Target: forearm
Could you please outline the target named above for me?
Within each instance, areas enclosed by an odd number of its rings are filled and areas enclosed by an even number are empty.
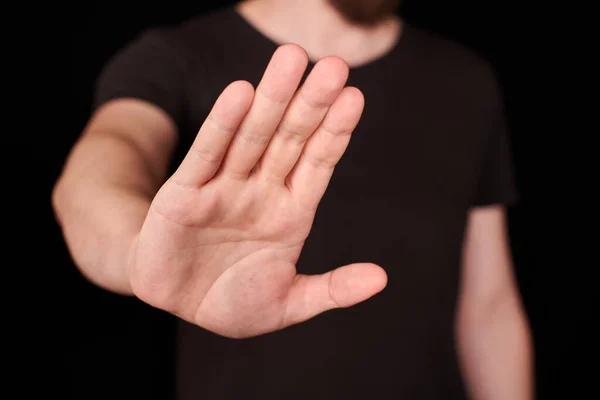
[[[473,400],[533,400],[533,365],[531,335],[525,315],[516,295],[506,294],[487,307],[480,307],[476,310],[463,311],[459,316],[457,329],[459,349],[463,370],[470,393]]]
[[[143,223],[153,196],[159,185],[159,174],[149,167],[134,144],[116,135],[96,135],[87,138],[77,145],[70,156],[63,173],[55,187],[52,200],[57,219],[62,229],[65,240],[74,261],[83,274],[92,282],[108,290],[123,294],[132,294],[129,282],[129,262],[134,240]]]

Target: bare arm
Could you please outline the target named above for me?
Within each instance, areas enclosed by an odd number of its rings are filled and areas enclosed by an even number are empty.
[[[133,241],[141,227],[155,193],[164,181],[170,156],[176,142],[176,129],[170,118],[157,107],[138,100],[124,99],[110,102],[98,110],[92,118],[69,156],[64,169],[52,193],[52,201],[55,213],[74,261],[84,275],[91,281],[108,290],[123,294],[133,294],[129,282],[128,262]]]
[[[307,52],[295,45],[283,45],[275,51],[256,90],[249,82],[237,81],[227,86],[217,99],[181,163],[170,177],[165,176],[176,138],[174,124],[159,109],[139,101],[121,100],[105,106],[92,120],[72,154],[54,192],[54,205],[68,245],[78,266],[92,282],[115,292],[134,295],[149,304],[220,335],[237,338],[259,335],[299,323],[334,308],[347,307],[368,299],[383,289],[388,281],[385,271],[373,263],[357,263],[341,266],[319,275],[298,274],[295,265],[313,222],[319,202],[361,116],[364,104],[363,94],[357,89],[345,86],[349,70],[344,61],[333,56],[320,60],[299,88],[308,63]]]
[[[458,345],[464,373],[473,400],[533,400],[533,370],[531,337],[525,314],[521,304],[516,283],[512,271],[512,266],[504,219],[505,215],[502,207],[489,207],[472,211],[469,217],[463,255],[463,276],[457,326]]]

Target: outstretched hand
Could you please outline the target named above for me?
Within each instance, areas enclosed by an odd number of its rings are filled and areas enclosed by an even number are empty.
[[[130,267],[131,285],[136,295],[148,303],[223,336],[238,338],[254,336],[273,331],[304,321],[330,309],[351,306],[376,294],[386,286],[387,278],[382,268],[373,264],[361,263],[343,266],[321,275],[298,275],[295,266],[312,225],[317,207],[328,185],[336,164],[342,156],[363,110],[364,98],[357,88],[345,87],[349,71],[346,64],[339,58],[327,57],[317,63],[302,86],[298,88],[308,63],[306,52],[294,45],[283,45],[275,52],[256,91],[248,82],[238,81],[230,84],[219,97],[184,160],[155,196],[145,221],[134,245]]]

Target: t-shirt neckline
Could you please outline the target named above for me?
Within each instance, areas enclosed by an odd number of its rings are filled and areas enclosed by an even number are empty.
[[[383,65],[388,60],[401,52],[401,49],[405,46],[410,29],[410,25],[403,20],[402,23],[401,31],[393,46],[386,52],[379,57],[360,65],[350,66],[350,71],[353,72],[365,70]],[[272,53],[273,51],[282,44],[279,43],[258,30],[242,15],[238,11],[234,6],[230,7],[230,12],[233,16],[248,33],[256,37],[270,48]],[[317,61],[309,60],[309,66],[311,67],[315,65]]]

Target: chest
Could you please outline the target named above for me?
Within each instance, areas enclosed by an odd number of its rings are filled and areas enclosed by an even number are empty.
[[[315,221],[298,266],[301,272],[312,273],[324,272],[333,266],[362,261],[389,263],[401,257],[407,265],[420,265],[422,274],[434,274],[433,269],[458,260],[466,212],[474,196],[479,178],[483,143],[482,124],[455,88],[434,83],[427,79],[395,75],[387,77],[368,76],[357,74],[347,83],[362,89],[366,100],[364,112],[345,153],[338,165],[318,209]],[[210,82],[199,80],[191,84],[190,107],[199,111],[190,115],[190,126],[200,126],[221,90],[234,79],[246,79],[256,86],[260,80],[260,68],[245,71],[237,69]]]

